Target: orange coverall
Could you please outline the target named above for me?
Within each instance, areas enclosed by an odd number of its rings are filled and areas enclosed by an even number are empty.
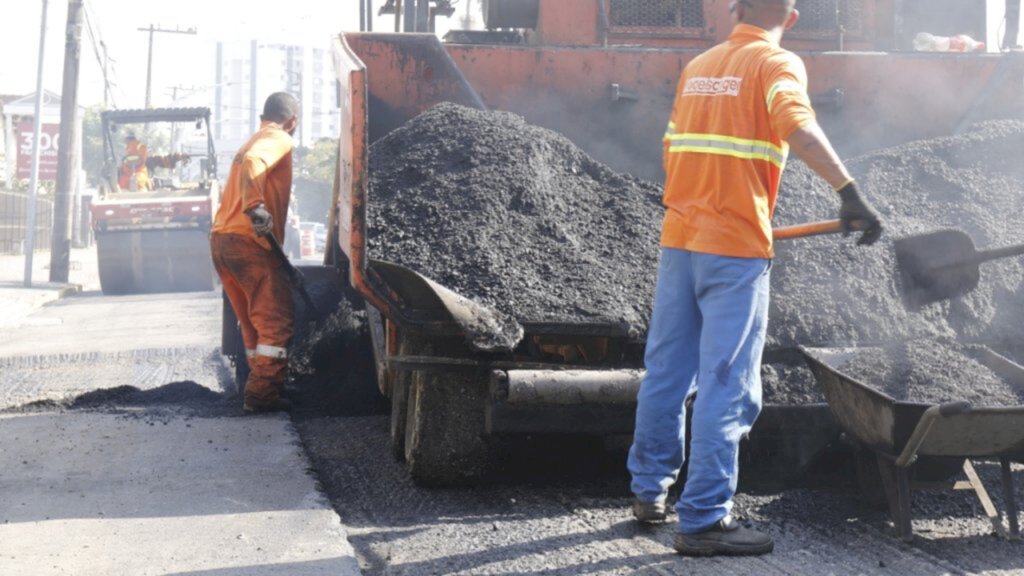
[[[120,168],[118,185],[123,190],[131,190],[132,178],[134,178],[135,190],[145,190],[149,188],[149,177],[146,163],[148,155],[147,146],[136,139],[130,139],[127,143],[124,158]]]
[[[807,73],[801,58],[779,47],[767,32],[754,26],[738,24],[727,42],[716,46],[691,63],[680,78],[673,110],[664,140],[666,182],[663,202],[666,207],[661,244],[665,247],[738,258],[773,258],[771,222],[782,173],[789,152],[786,140],[796,129],[815,118],[806,90]]]
[[[246,211],[262,203],[273,218],[273,235],[283,245],[292,177],[292,138],[276,123],[264,121],[260,128],[236,154],[212,228],[211,253],[226,294],[239,321],[250,371],[244,393],[248,403],[270,403],[278,398],[286,377],[288,360],[287,346],[293,334],[294,310],[288,278],[282,262],[271,250],[267,240],[256,235]]]

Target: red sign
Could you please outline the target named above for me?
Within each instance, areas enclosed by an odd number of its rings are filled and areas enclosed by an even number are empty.
[[[57,176],[60,124],[42,124],[40,136],[39,181],[55,181]],[[29,179],[31,175],[34,133],[34,124],[32,119],[24,119],[18,123],[16,136],[18,144],[17,165],[17,179]]]

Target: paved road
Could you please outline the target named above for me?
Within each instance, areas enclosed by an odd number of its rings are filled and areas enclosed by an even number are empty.
[[[292,424],[285,417],[241,418],[236,400],[218,393],[229,388],[229,374],[216,352],[221,304],[215,293],[109,297],[88,290],[26,314],[13,328],[0,332],[0,390],[7,391],[2,406],[86,394],[74,408],[58,403],[0,416],[0,574],[301,574],[351,573],[359,567],[369,575],[473,574],[887,574],[1024,574],[1024,546],[997,539],[969,493],[920,494],[915,500],[915,541],[909,545],[894,540],[886,514],[862,503],[850,482],[779,491],[747,492],[738,496],[736,513],[777,538],[773,556],[743,559],[682,559],[671,552],[672,525],[645,530],[631,521],[622,449],[568,439],[507,439],[497,449],[497,470],[491,483],[473,489],[425,490],[412,485],[402,465],[390,458],[386,416],[334,417],[304,411]],[[999,509],[1003,508],[994,466],[978,464]],[[124,384],[143,390],[137,396],[94,391]],[[1018,500],[1024,502],[1024,467],[1015,467]]]
[[[295,429],[286,416],[242,417],[239,397],[222,394],[231,385],[231,375],[219,354],[221,300],[218,292],[110,297],[86,289],[38,308],[37,294],[9,285],[5,302],[30,307],[0,332],[0,408],[9,408],[0,420],[0,574],[58,574],[347,575],[360,572],[339,517],[317,485]]]
[[[320,479],[339,512],[366,575],[481,574],[524,575],[722,575],[846,575],[1024,574],[1024,543],[999,540],[968,492],[921,494],[915,498],[915,542],[907,545],[895,539],[886,513],[864,505],[851,484],[761,492],[749,490],[737,497],[735,514],[773,535],[777,547],[771,556],[743,559],[683,559],[671,550],[672,524],[646,529],[632,522],[623,450],[581,441],[545,438],[513,441],[498,451],[499,469],[490,485],[470,489],[426,490],[413,485],[401,465],[388,456],[388,425],[386,416],[354,418],[320,418],[299,422],[300,433]],[[979,464],[981,474],[992,491],[998,492],[998,466]],[[1018,502],[1024,497],[1024,465],[1015,468]]]

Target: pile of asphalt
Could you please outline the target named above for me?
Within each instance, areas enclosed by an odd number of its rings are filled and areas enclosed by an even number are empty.
[[[941,403],[957,401],[968,401],[974,406],[990,406],[1004,407],[1024,405],[1024,389],[1017,389],[971,355],[978,347],[941,339],[922,339],[896,343],[880,348],[866,348],[835,368],[866,385],[875,387],[898,400],[926,403]]]
[[[660,186],[615,172],[588,156],[562,135],[526,123],[521,117],[505,112],[486,112],[450,104],[437,105],[375,143],[370,150],[369,244],[372,257],[407,266],[446,287],[524,323],[615,323],[645,332],[652,304],[661,216]]]
[[[209,417],[242,415],[241,400],[238,396],[216,391],[190,380],[166,383],[152,388],[144,389],[129,385],[122,385],[109,388],[102,388],[57,400],[50,399],[36,401],[7,409],[2,412],[94,411],[119,413],[145,418],[151,418],[170,415],[179,415]]]
[[[945,336],[996,344],[1024,340],[1024,258],[1006,259],[982,265],[979,288],[962,297],[926,306],[922,311],[906,311],[900,297],[892,241],[945,228],[960,229],[970,235],[979,249],[1024,243],[1024,212],[1019,209],[1024,201],[1024,164],[1018,160],[1024,152],[1024,123],[1017,121],[996,121],[979,124],[963,135],[923,140],[861,156],[847,163],[863,192],[886,219],[884,237],[873,247],[856,247],[852,239],[830,236],[779,242],[772,277],[773,290],[768,348],[812,345],[884,343],[912,338]],[[774,224],[785,225],[835,217],[839,201],[830,188],[804,165],[795,161],[785,172]]]
[[[656,274],[661,217],[660,186],[610,171],[557,133],[529,125],[518,116],[441,104],[376,142],[371,149],[370,249],[373,257],[402,264],[469,298],[524,322],[582,322],[625,323],[644,333],[649,320]],[[942,337],[1000,345],[1024,340],[1024,266],[1018,258],[983,265],[980,286],[969,295],[909,312],[901,302],[892,245],[894,239],[948,227],[965,230],[981,249],[1023,242],[1024,212],[1017,210],[1024,192],[1024,165],[1017,160],[1024,148],[1024,122],[994,121],[976,125],[967,134],[915,142],[854,158],[847,163],[863,192],[885,218],[886,232],[876,246],[862,247],[837,235],[777,242],[767,350],[787,350],[799,345],[830,346],[876,345],[909,339]],[[840,201],[826,183],[795,159],[784,173],[774,224],[778,226],[834,218]],[[799,403],[823,400],[808,370],[789,364],[770,364],[765,368],[766,402]]]
[[[979,249],[1024,243],[1024,213],[1016,209],[1024,199],[1024,164],[1016,160],[1024,151],[1024,123],[1017,121],[992,121],[975,125],[965,134],[919,141],[863,155],[846,162],[862,191],[884,217],[886,229],[882,239],[872,247],[857,247],[852,237],[824,236],[778,242],[772,274],[772,294],[767,349],[788,349],[800,344],[814,346],[862,346],[883,345],[921,338],[945,338],[984,343],[1024,361],[1019,342],[1024,342],[1024,259],[1004,259],[982,265],[980,286],[969,294],[912,311],[903,307],[892,243],[897,239],[944,229],[960,229],[969,234]],[[829,187],[805,165],[795,160],[785,170],[774,221],[776,227],[836,217],[839,200]],[[773,364],[765,368],[765,402],[825,401],[808,371]]]

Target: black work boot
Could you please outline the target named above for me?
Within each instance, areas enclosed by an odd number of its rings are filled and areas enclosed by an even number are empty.
[[[635,518],[638,522],[649,524],[657,524],[664,523],[667,518],[667,514],[665,501],[661,500],[653,502],[645,502],[638,499],[634,499],[632,510]]]
[[[287,399],[281,397],[268,401],[260,401],[250,398],[245,398],[243,405],[244,412],[249,414],[279,412],[289,412],[292,408],[292,403]]]
[[[726,516],[707,530],[693,534],[687,534],[677,533],[674,538],[674,548],[680,554],[686,556],[703,556],[726,555],[736,556],[749,555],[758,555],[773,552],[773,542],[771,537],[764,533],[743,527],[730,516]]]

